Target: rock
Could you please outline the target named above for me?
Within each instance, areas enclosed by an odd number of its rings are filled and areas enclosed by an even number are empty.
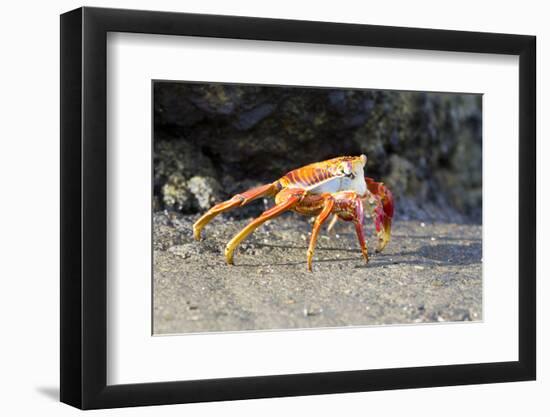
[[[422,184],[419,184],[416,176],[414,175],[415,169],[414,165],[408,160],[395,154],[389,157],[389,173],[384,179],[384,181],[394,194],[398,196],[402,195],[411,189],[420,190],[422,189]]]
[[[186,181],[180,174],[171,174],[162,187],[162,200],[165,207],[184,212],[190,212],[193,208],[193,195],[188,191]]]
[[[181,174],[171,174],[168,178],[161,191],[164,207],[187,213],[202,212],[210,208],[215,202],[220,200],[219,194],[220,186],[214,178],[210,177],[194,176],[187,181]]]
[[[194,197],[199,211],[203,211],[209,209],[216,202],[220,200],[219,194],[220,187],[217,181],[211,177],[194,176],[187,182],[187,187]]]
[[[248,130],[257,124],[266,117],[272,113],[275,108],[275,104],[261,104],[261,105],[239,115],[238,120],[234,124],[235,127],[240,130]]]
[[[307,308],[309,307],[304,307],[302,312],[304,317],[308,317],[321,315],[323,313],[323,309],[320,307],[315,307]]]
[[[176,245],[168,248],[168,252],[169,252],[175,255],[184,259],[188,258],[191,254],[192,253],[197,251],[191,246],[193,244],[185,244],[183,245]]]
[[[214,167],[210,159],[195,145],[187,138],[183,136],[171,137],[168,141],[165,136],[160,135],[155,138],[154,149],[154,180],[157,182],[165,182],[172,174],[178,174],[187,179],[194,175],[215,176],[215,172]]]
[[[186,183],[194,177],[208,178],[224,186],[218,190],[220,199],[232,195],[227,183],[233,184],[235,189],[250,183],[260,184],[273,181],[290,170],[308,163],[340,155],[357,155],[364,152],[368,156],[367,175],[385,181],[399,200],[405,202],[402,209],[397,204],[398,214],[413,217],[427,215],[432,211],[447,215],[451,210],[477,220],[481,220],[481,96],[472,94],[454,94],[369,90],[317,89],[227,84],[156,82],[154,86],[154,126],[155,144],[154,166],[155,196],[160,195],[167,182],[174,188],[173,175],[178,174]],[[194,205],[180,204],[183,196],[167,200],[163,197],[159,201],[160,209],[181,207],[189,213],[201,211],[210,197],[200,201],[196,196]],[[168,194],[178,195],[173,188]],[[435,209],[426,210],[431,204]]]

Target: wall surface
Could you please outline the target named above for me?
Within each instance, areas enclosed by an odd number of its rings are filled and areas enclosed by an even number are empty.
[[[68,0],[53,2],[9,2],[3,6],[1,31],[2,55],[2,98],[0,102],[2,122],[2,146],[0,154],[0,174],[3,203],[0,207],[1,278],[4,285],[0,305],[3,333],[0,358],[2,400],[0,407],[3,415],[76,415],[77,411],[58,402],[59,270],[59,13],[81,6],[80,2]],[[539,260],[550,247],[550,222],[539,214],[550,209],[548,189],[543,193],[543,184],[549,184],[550,167],[540,164],[550,152],[542,138],[549,135],[549,121],[541,119],[550,96],[549,82],[540,75],[548,73],[550,32],[543,2],[528,0],[520,2],[481,2],[469,0],[450,3],[434,1],[356,2],[349,0],[315,2],[282,0],[276,2],[205,0],[195,2],[130,0],[116,2],[88,0],[87,5],[189,12],[242,15],[465,30],[503,32],[538,35],[538,77],[539,247]],[[535,382],[292,398],[103,411],[93,415],[201,415],[336,415],[405,415],[409,416],[548,415],[547,393],[550,389],[550,367],[547,355],[550,343],[550,304],[543,301],[550,296],[550,285],[546,279],[550,271],[547,263],[539,262],[538,309],[538,381]]]

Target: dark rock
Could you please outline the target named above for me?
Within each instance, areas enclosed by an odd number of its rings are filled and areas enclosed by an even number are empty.
[[[276,106],[272,104],[262,104],[257,107],[249,111],[241,113],[234,125],[238,130],[248,130],[254,126],[266,117],[272,113]]]
[[[229,197],[233,191],[225,186],[229,182],[241,191],[245,184],[271,182],[290,170],[308,163],[340,155],[357,155],[364,152],[368,156],[367,175],[383,180],[391,188],[399,201],[409,201],[405,207],[417,205],[417,210],[402,209],[397,205],[397,214],[415,218],[420,212],[427,216],[425,207],[435,207],[440,214],[453,212],[479,222],[481,218],[482,177],[481,168],[481,95],[341,89],[325,89],[226,84],[157,82],[154,86],[155,194],[159,208],[169,208],[191,213],[203,210],[204,204],[196,202]],[[193,194],[191,203],[175,183],[183,186],[194,176],[209,178],[223,186],[209,196]],[[165,196],[163,190],[167,183],[171,191]],[[173,175],[181,176],[177,181]]]

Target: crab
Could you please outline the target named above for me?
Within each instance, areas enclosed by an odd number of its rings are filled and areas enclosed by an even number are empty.
[[[215,205],[199,218],[193,225],[193,235],[196,240],[201,240],[201,230],[216,216],[236,207],[241,207],[259,198],[275,197],[275,205],[253,220],[229,241],[225,249],[225,257],[228,264],[233,265],[235,249],[242,241],[262,224],[289,210],[304,215],[315,217],[307,254],[307,269],[312,272],[312,262],[316,243],[321,227],[332,214],[329,231],[338,219],[354,224],[357,237],[364,259],[368,263],[369,258],[363,225],[364,220],[368,213],[373,220],[378,240],[377,252],[383,250],[390,240],[391,226],[394,208],[392,192],[383,184],[363,175],[367,160],[365,155],[359,156],[344,156],[310,164],[289,172],[274,182],[256,187],[234,196],[230,199]]]

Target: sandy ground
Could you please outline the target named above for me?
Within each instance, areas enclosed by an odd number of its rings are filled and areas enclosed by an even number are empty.
[[[235,253],[235,266],[225,265],[223,250],[227,241],[249,221],[218,217],[204,229],[202,242],[192,240],[191,226],[198,216],[178,216],[158,212],[153,217],[154,249],[154,277],[153,312],[154,334],[324,327],[337,327],[349,325],[371,325],[478,320],[482,320],[481,226],[444,223],[426,224],[416,221],[395,221],[393,229],[392,240],[383,253],[374,254],[375,238],[370,238],[371,259],[367,266],[363,261],[352,225],[340,221],[330,235],[324,230],[319,239],[315,255],[312,273],[306,271],[306,253],[311,226],[306,219],[293,213],[288,213],[264,225],[246,240]]]

